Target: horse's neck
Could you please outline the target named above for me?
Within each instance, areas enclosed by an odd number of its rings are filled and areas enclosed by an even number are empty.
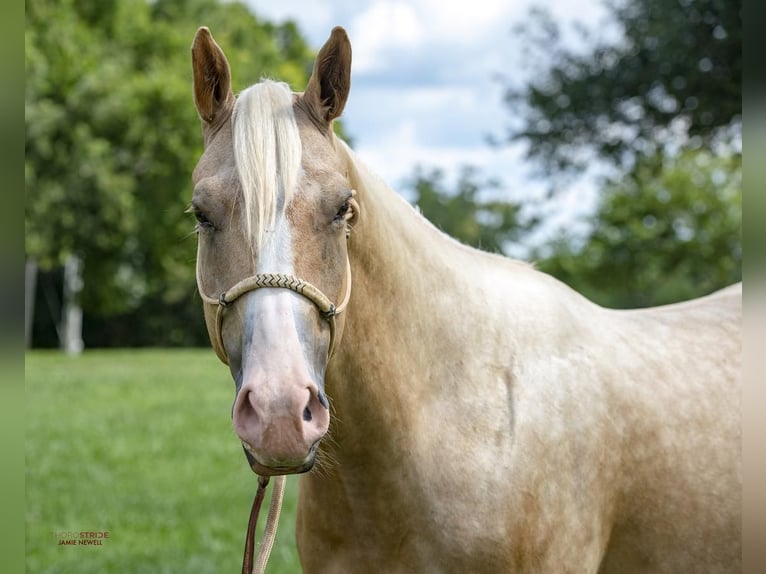
[[[307,490],[335,505],[350,504],[362,494],[354,494],[355,489],[381,488],[381,484],[400,479],[391,465],[396,460],[401,460],[418,425],[418,419],[439,392],[439,381],[434,379],[433,361],[443,361],[444,345],[454,339],[456,308],[449,309],[450,276],[455,272],[446,263],[445,245],[454,241],[443,236],[397,194],[381,184],[374,189],[359,190],[360,218],[349,239],[349,255],[352,272],[352,292],[339,345],[327,371],[326,384],[333,414],[329,437],[322,444],[321,469],[308,477],[314,487]]]
[[[473,252],[438,231],[392,190],[379,183],[359,192],[361,209],[360,220],[350,237],[349,248],[353,280],[352,294],[338,351],[329,368],[327,390],[333,400],[336,417],[331,433],[335,459],[346,458],[364,464],[371,472],[375,461],[386,465],[386,457],[395,456],[416,431],[427,409],[441,410],[440,402],[460,400],[458,393],[468,391],[454,388],[457,381],[445,381],[446,370],[465,353],[477,307],[466,264],[479,265]]]

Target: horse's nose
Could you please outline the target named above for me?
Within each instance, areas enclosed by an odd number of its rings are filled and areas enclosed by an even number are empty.
[[[233,424],[236,433],[260,464],[267,467],[289,468],[302,466],[313,453],[312,447],[324,436],[329,425],[329,412],[325,397],[314,383],[293,386],[287,389],[276,386],[278,393],[270,392],[270,385],[261,385],[248,381],[243,384],[236,398],[233,413]]]

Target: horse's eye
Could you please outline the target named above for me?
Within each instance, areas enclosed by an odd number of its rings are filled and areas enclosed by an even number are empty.
[[[194,215],[197,221],[197,227],[200,229],[210,229],[214,228],[213,224],[201,210],[197,206],[192,206],[190,209]]]
[[[342,220],[347,218],[351,209],[350,200],[346,200],[337,213],[335,217],[336,220]]]
[[[345,222],[349,223],[357,216],[358,205],[355,199],[356,194],[356,190],[351,190],[344,202],[337,212],[334,219],[338,222]]]

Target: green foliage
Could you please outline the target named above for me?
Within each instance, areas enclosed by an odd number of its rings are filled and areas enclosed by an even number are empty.
[[[427,173],[419,167],[405,187],[413,194],[412,203],[418,207],[423,215],[444,232],[466,244],[488,251],[504,253],[510,244],[533,225],[532,221],[522,223],[520,216],[520,205],[497,199],[498,181],[482,181],[474,168],[464,167],[460,173],[454,190],[449,189],[442,170],[434,169]]]
[[[26,256],[36,258],[43,269],[53,268],[74,252],[84,258],[83,308],[87,317],[140,317],[138,310],[152,300],[157,308],[186,302],[195,306],[193,268],[196,245],[191,218],[183,213],[190,197],[191,172],[202,148],[200,127],[192,99],[190,45],[197,26],[208,25],[226,51],[233,69],[236,90],[266,76],[277,77],[300,87],[306,83],[313,56],[293,22],[277,25],[260,21],[243,3],[208,0],[116,0],[100,2],[81,0],[30,0],[26,5]],[[189,342],[204,342],[204,331],[199,328]],[[174,318],[166,314],[162,319],[168,323]]]
[[[40,573],[171,572],[218,573],[239,571],[249,510],[258,484],[231,429],[230,411],[234,388],[225,369],[210,350],[143,351],[87,351],[77,359],[52,352],[31,352],[26,356],[26,383],[28,396],[46,397],[26,404],[26,571]],[[298,478],[290,477],[288,483],[277,538],[268,571],[275,574],[300,572],[294,537]],[[53,531],[109,530],[111,538],[99,547],[58,547]]]
[[[599,303],[615,307],[639,307],[668,303],[706,294],[741,279],[741,219],[742,215],[741,156],[716,157],[706,152],[687,152],[679,157],[665,160],[659,156],[641,163],[628,177],[611,183],[602,196],[597,211],[590,219],[591,231],[582,241],[564,234],[537,255],[541,259],[538,268],[552,274]]]
[[[741,2],[721,0],[609,0],[607,6],[622,38],[612,43],[597,42],[594,33],[581,31],[585,49],[564,45],[560,27],[544,9],[537,8],[520,31],[527,41],[526,60],[535,71],[532,81],[520,87],[509,86],[505,97],[512,117],[519,120],[509,128],[509,140],[526,142],[528,156],[556,190],[569,177],[583,172],[595,159],[612,171],[610,176],[598,182],[603,186],[597,212],[589,218],[590,232],[583,238],[566,231],[536,252],[540,268],[558,277],[597,302],[613,307],[633,307],[668,303],[708,293],[741,278],[741,91],[742,71]]]
[[[576,172],[586,167],[593,157],[582,150],[593,150],[600,158],[621,168],[629,168],[643,156],[651,156],[677,144],[688,136],[690,147],[709,147],[715,140],[739,138],[741,130],[742,61],[741,4],[739,0],[617,0],[609,3],[615,21],[623,33],[622,40],[614,44],[597,44],[586,53],[562,46],[560,28],[544,10],[538,9],[522,31],[533,55],[526,59],[536,66],[533,80],[522,88],[509,87],[506,96],[511,117],[522,120],[509,129],[509,139],[527,142],[529,155],[546,175]],[[548,71],[540,73],[540,57],[547,58]]]

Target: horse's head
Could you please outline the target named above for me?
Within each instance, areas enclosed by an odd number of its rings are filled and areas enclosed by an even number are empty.
[[[345,315],[338,314],[351,292],[346,239],[359,210],[331,124],[342,112],[349,92],[351,49],[345,31],[337,27],[319,53],[305,93],[295,95],[285,84],[263,81],[233,96],[228,60],[207,29],[199,28],[192,46],[195,103],[202,123],[205,150],[193,173],[194,190],[191,208],[198,222],[197,282],[205,304],[205,320],[216,354],[229,365],[237,387],[232,413],[233,424],[254,470],[263,475],[302,472],[312,468],[318,444],[327,431],[330,417],[324,386],[325,371],[334,345],[339,341]]]

